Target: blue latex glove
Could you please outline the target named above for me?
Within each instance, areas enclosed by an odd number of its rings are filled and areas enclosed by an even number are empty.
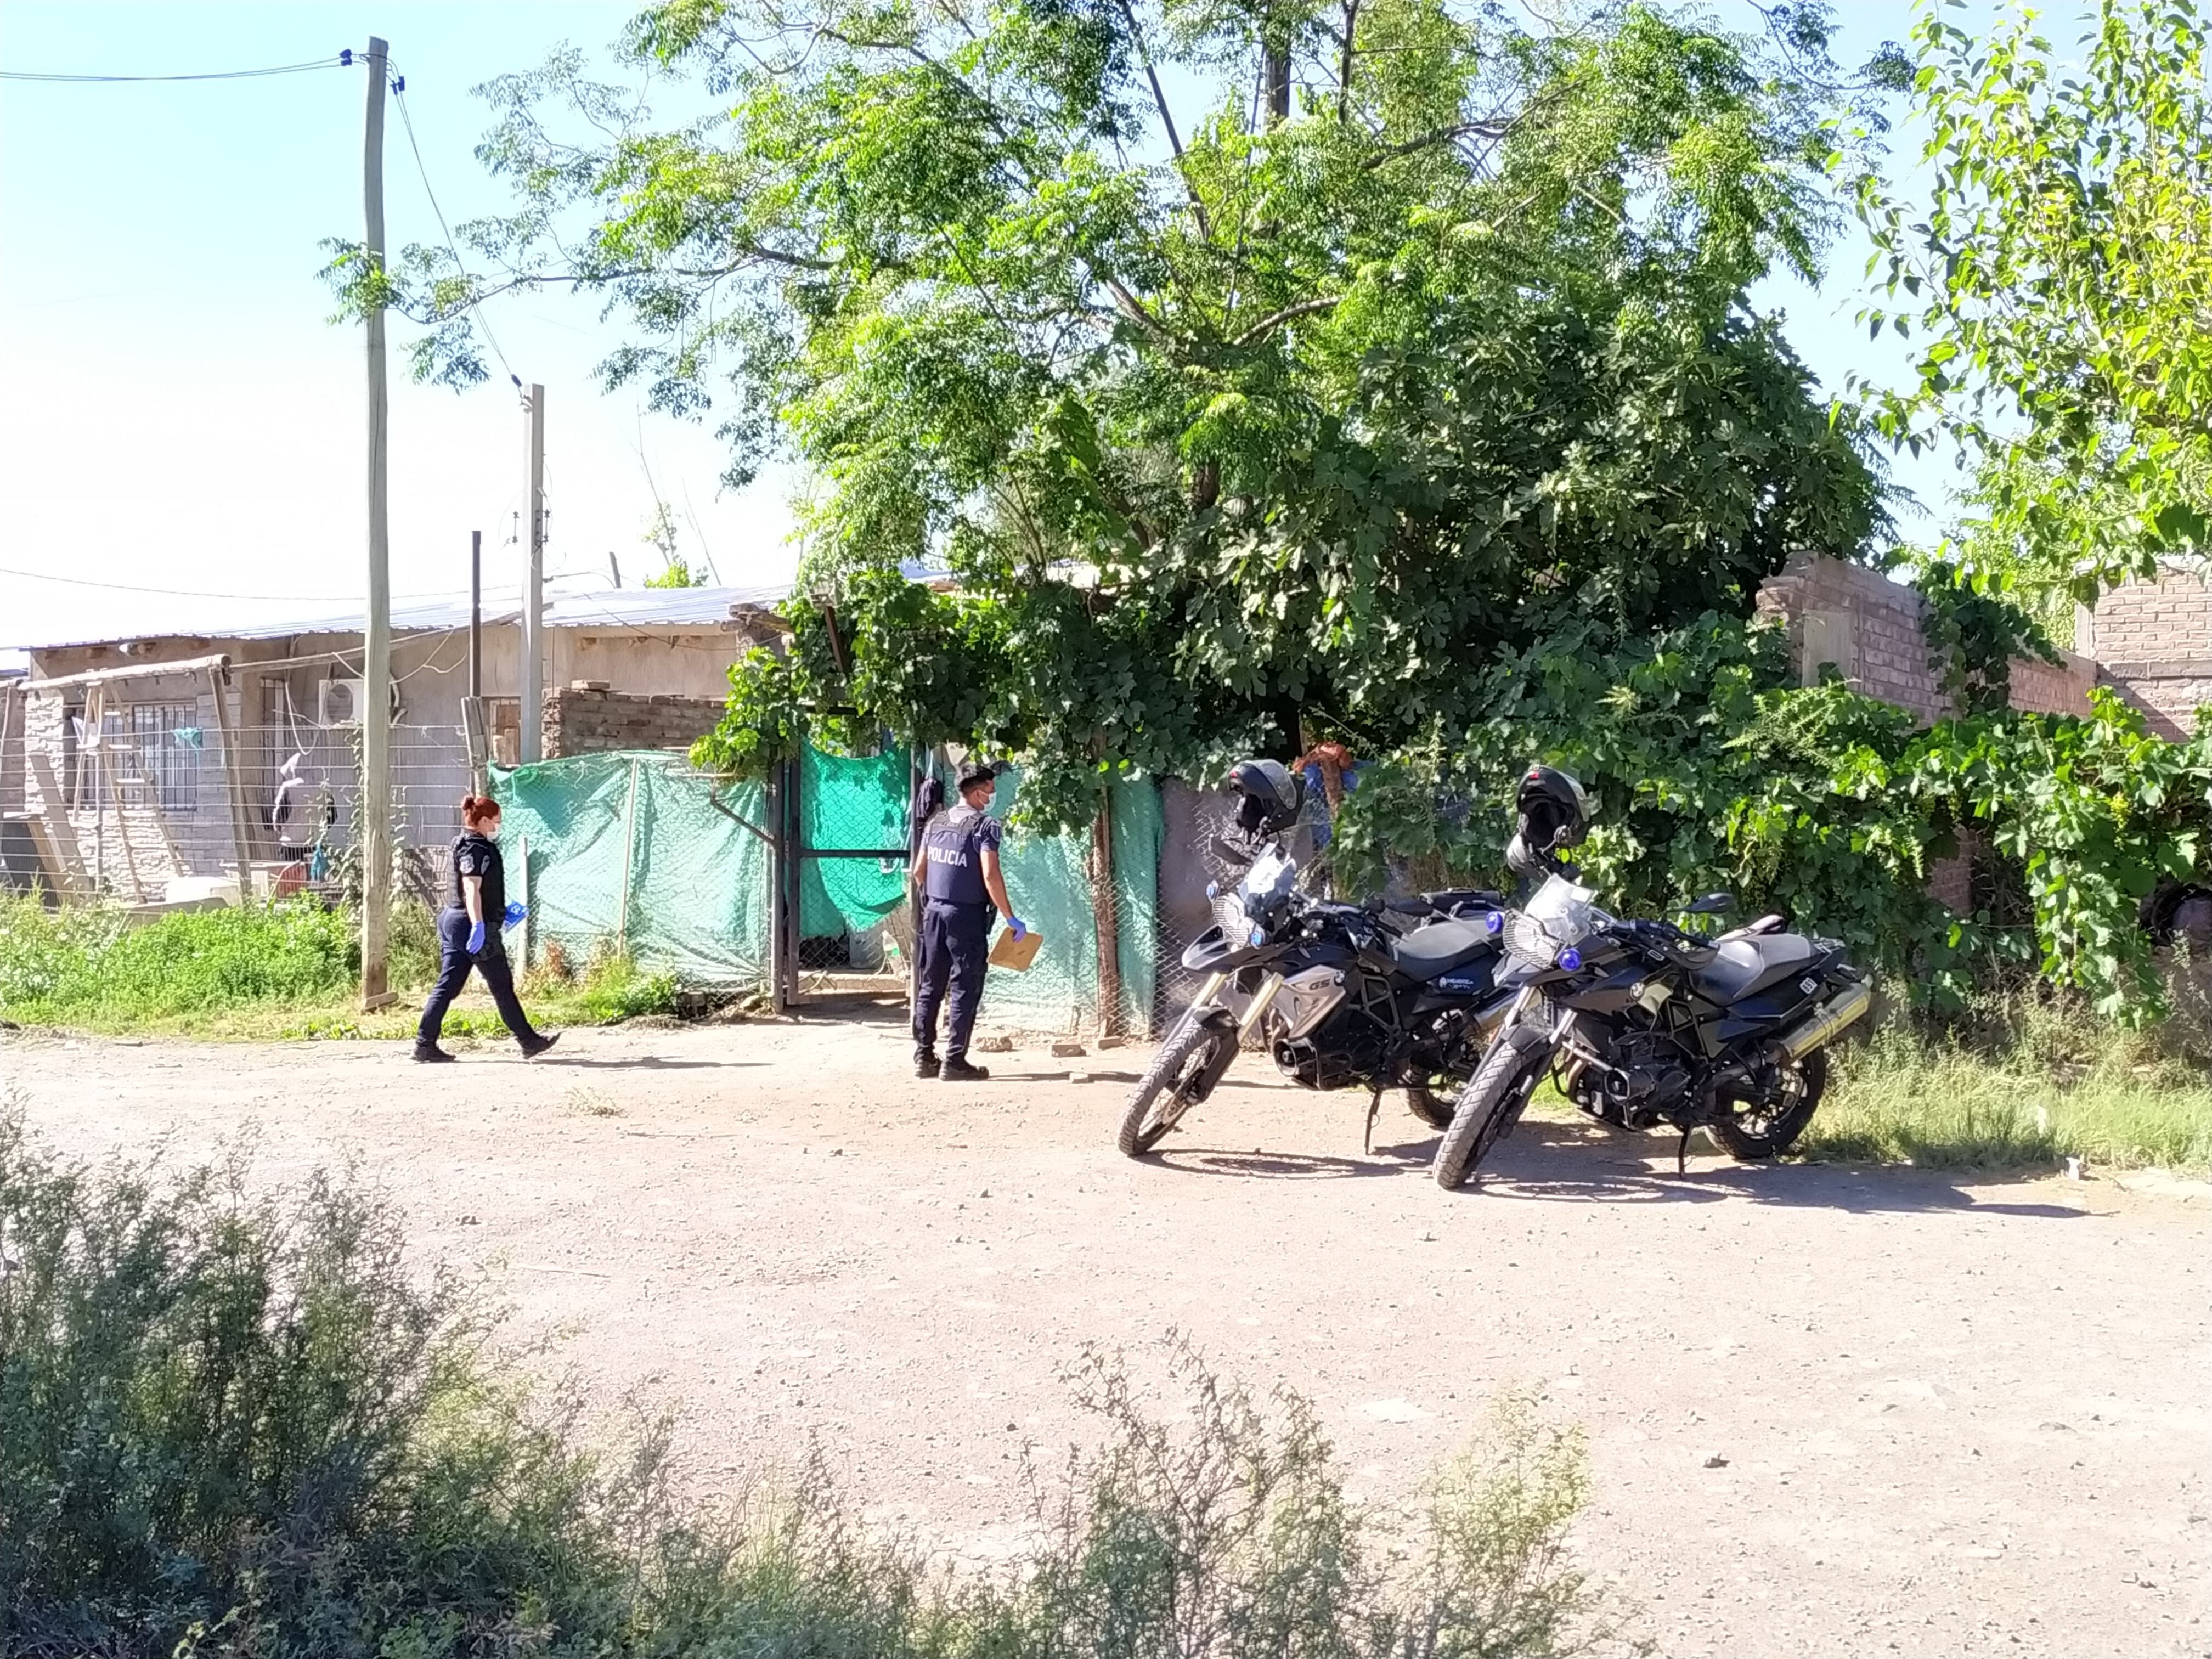
[[[486,930],[484,921],[478,920],[473,923],[466,941],[466,951],[472,956],[479,953],[483,950],[486,939]]]
[[[520,902],[510,902],[506,905],[502,916],[502,927],[511,929],[526,919],[528,914],[527,907]]]
[[[1026,927],[1018,918],[1010,915],[1006,919],[1012,938],[1018,941],[1026,937],[1029,931]]]

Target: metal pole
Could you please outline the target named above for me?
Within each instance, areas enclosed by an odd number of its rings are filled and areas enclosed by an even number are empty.
[[[488,737],[483,719],[481,637],[481,531],[471,531],[471,600],[467,672],[467,691],[464,705],[464,726],[470,753],[471,793],[484,793],[488,785]]]
[[[368,419],[368,617],[363,645],[362,765],[355,833],[361,854],[362,902],[362,1002],[367,1011],[396,1000],[388,988],[387,951],[392,861],[390,743],[391,731],[390,595],[388,565],[388,406],[383,307],[373,302],[367,316]],[[363,167],[366,256],[372,275],[381,275],[385,252],[382,156],[388,47],[384,39],[369,40]]]
[[[535,383],[527,388],[525,398],[528,477],[527,563],[522,617],[519,759],[526,765],[542,760],[544,646],[542,580],[544,535],[544,387]]]

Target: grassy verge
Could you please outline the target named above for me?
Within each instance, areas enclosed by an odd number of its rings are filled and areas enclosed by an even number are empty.
[[[299,902],[173,915],[128,929],[112,914],[88,909],[48,910],[34,901],[0,895],[0,1015],[24,1025],[61,1026],[97,1032],[244,1039],[411,1036],[422,998],[434,977],[438,953],[431,917],[418,906],[403,905],[393,913],[392,981],[403,1003],[370,1016],[359,1012],[354,994],[359,967],[357,923],[350,915]],[[541,1026],[600,1024],[673,1009],[673,978],[643,973],[629,958],[608,954],[574,975],[535,975],[523,984],[526,1006]],[[458,1036],[506,1035],[490,1008],[464,1005],[449,1016],[447,1030]]]
[[[2079,1042],[2054,1054],[2033,1041],[2014,1041],[1993,1053],[1955,1036],[1928,1036],[1895,1026],[1838,1054],[1830,1091],[1797,1149],[1806,1156],[1845,1160],[1901,1161],[1937,1168],[2019,1168],[2051,1165],[2072,1155],[2100,1167],[2202,1169],[2212,1165],[2212,1089],[2203,1066],[2124,1034],[2075,1026]]]
[[[1486,1440],[1437,1480],[1419,1515],[1384,1516],[1355,1504],[1310,1404],[1279,1389],[1264,1403],[1177,1349],[1182,1407],[1166,1421],[1149,1413],[1116,1360],[1088,1354],[1072,1379],[1098,1431],[1051,1480],[1036,1474],[1028,1542],[1004,1569],[965,1574],[860,1528],[819,1470],[799,1470],[735,1503],[702,1506],[676,1496],[665,1420],[612,1452],[593,1449],[574,1400],[540,1398],[501,1375],[490,1331],[447,1281],[410,1271],[391,1208],[323,1180],[279,1200],[254,1197],[236,1164],[180,1174],[67,1164],[29,1142],[17,1113],[0,1111],[0,1626],[12,1656],[819,1656],[821,1659],[1239,1659],[1268,1654],[1308,1659],[1546,1659],[1623,1648],[1565,1545],[1584,1491],[1581,1443],[1508,1401]]]

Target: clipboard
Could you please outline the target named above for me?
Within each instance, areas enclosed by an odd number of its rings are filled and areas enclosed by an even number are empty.
[[[1033,964],[1041,945],[1041,936],[1035,928],[1030,929],[1019,939],[1016,939],[1011,927],[1002,928],[987,958],[990,965],[1016,971],[1027,971]]]

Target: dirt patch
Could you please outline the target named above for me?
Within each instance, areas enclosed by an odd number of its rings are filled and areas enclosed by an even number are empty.
[[[682,1400],[687,1455],[704,1481],[818,1448],[867,1510],[975,1554],[997,1553],[1023,1521],[1018,1448],[1058,1446],[1081,1432],[1057,1375],[1086,1340],[1128,1347],[1141,1370],[1175,1328],[1228,1371],[1313,1396],[1365,1495],[1398,1501],[1472,1431],[1498,1390],[1525,1386],[1589,1434],[1594,1492],[1577,1540],[1590,1567],[1644,1605],[1643,1626],[1668,1655],[2207,1654],[2207,1245],[2212,1208],[2186,1186],[2053,1180],[1981,1183],[1917,1171],[1692,1162],[1677,1178],[1669,1141],[1590,1138],[1573,1125],[1524,1125],[1476,1192],[1445,1195],[1425,1176],[1433,1136],[1389,1099],[1372,1154],[1360,1152],[1364,1097],[1294,1092],[1249,1057],[1155,1160],[1125,1161],[1111,1143],[1141,1048],[1055,1061],[1039,1047],[992,1056],[993,1080],[965,1087],[914,1080],[895,1018],[848,1023],[571,1031],[544,1062],[487,1044],[453,1068],[415,1068],[397,1045],[340,1042],[217,1048],[0,1036],[0,1073],[53,1144],[76,1152],[199,1151],[251,1127],[272,1179],[351,1159],[406,1204],[425,1257],[486,1264],[515,1306],[517,1334],[541,1337],[605,1399]]]

